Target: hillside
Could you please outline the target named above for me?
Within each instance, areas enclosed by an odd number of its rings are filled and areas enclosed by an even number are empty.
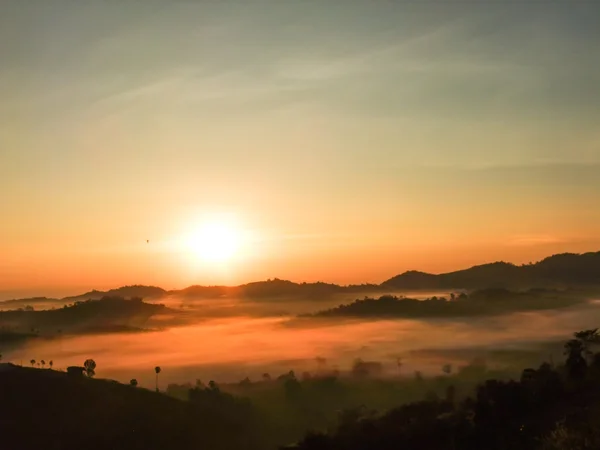
[[[449,449],[472,450],[592,450],[600,448],[600,353],[594,353],[591,345],[599,342],[598,328],[576,332],[564,345],[565,361],[558,364],[544,362],[536,369],[528,368],[523,371],[519,380],[507,380],[489,379],[478,385],[474,393],[463,399],[458,398],[455,384],[447,384],[444,397],[432,394],[422,401],[406,404],[381,414],[374,413],[365,408],[358,408],[343,415],[337,428],[324,433],[310,431],[299,443],[283,448],[301,450],[365,450],[369,449],[388,450],[402,449],[423,450],[445,450]]]
[[[104,297],[98,300],[90,300],[83,302],[78,302],[62,308],[36,311],[32,310],[18,310],[4,311],[0,313],[0,329],[14,334],[33,333],[49,336],[64,332],[78,333],[112,331],[128,331],[141,330],[153,316],[169,312],[174,313],[163,305],[145,303],[140,299],[127,300],[119,297]]]
[[[367,284],[361,285],[356,285],[342,286],[334,284],[321,282],[307,283],[296,283],[291,281],[275,278],[270,280],[253,282],[237,286],[193,286],[180,290],[169,291],[169,295],[175,295],[187,297],[201,297],[205,298],[232,297],[255,299],[274,299],[280,297],[284,297],[289,298],[293,297],[305,299],[321,299],[335,294],[344,293],[357,293],[359,292],[379,290],[380,286]]]
[[[22,307],[26,305],[40,305],[56,303],[68,303],[85,300],[95,300],[107,297],[142,298],[148,300],[154,300],[167,296],[206,298],[233,297],[263,300],[294,297],[299,299],[316,300],[339,294],[351,294],[379,292],[383,294],[395,291],[420,290],[446,290],[499,288],[512,289],[586,287],[600,287],[600,251],[581,254],[566,253],[551,256],[533,264],[519,266],[504,262],[495,262],[448,273],[434,274],[411,270],[391,278],[381,284],[341,285],[321,282],[305,283],[297,283],[277,278],[234,286],[208,286],[194,285],[183,289],[167,291],[159,287],[138,285],[121,287],[107,291],[93,290],[84,294],[60,299],[41,297],[11,300],[0,302],[0,309]]]
[[[81,300],[97,300],[106,297],[120,297],[129,298],[136,297],[145,299],[156,298],[163,296],[168,292],[159,287],[138,285],[131,285],[105,291],[94,290],[80,295],[62,298],[62,300],[70,302]]]
[[[202,448],[214,450],[251,450],[266,447],[258,444],[262,438],[250,405],[225,403],[217,395],[207,401],[185,402],[157,393],[107,380],[98,380],[74,377],[57,371],[26,368],[0,363],[0,407],[3,411],[0,422],[0,434],[3,448],[11,449],[112,450],[152,450]]]
[[[533,290],[522,292],[509,291],[502,288],[477,290],[469,294],[462,294],[450,299],[434,297],[423,300],[385,295],[377,299],[367,298],[359,300],[330,309],[318,312],[306,317],[349,317],[366,319],[371,318],[432,318],[477,316],[501,314],[522,311],[529,311],[551,309],[571,306],[585,300],[580,293],[571,291]]]
[[[381,286],[391,289],[469,289],[492,288],[568,287],[583,286],[600,286],[600,252],[580,254],[564,254],[554,255],[533,264],[519,266],[504,262],[498,262],[476,266],[463,270],[435,275],[421,272],[409,271],[385,281]]]

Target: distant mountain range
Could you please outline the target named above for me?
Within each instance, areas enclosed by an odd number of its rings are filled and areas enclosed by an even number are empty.
[[[504,262],[499,262],[476,266],[463,270],[436,275],[414,271],[409,271],[385,281],[381,286],[396,289],[470,289],[493,288],[514,288],[551,287],[576,287],[596,285],[600,286],[600,251],[581,254],[573,254],[569,253],[554,255],[533,264],[519,266]]]
[[[122,287],[106,291],[94,290],[80,295],[58,299],[40,297],[0,302],[4,306],[27,303],[31,305],[55,301],[72,302],[91,299],[100,299],[106,296],[139,297],[146,299],[155,299],[166,296],[178,296],[211,298],[232,296],[262,299],[284,297],[297,297],[307,299],[317,299],[336,294],[351,293],[404,291],[409,290],[469,290],[491,288],[522,289],[535,288],[600,287],[600,251],[581,254],[565,253],[551,256],[536,263],[520,266],[504,262],[498,262],[476,266],[458,271],[440,274],[433,274],[416,271],[409,271],[396,276],[380,284],[369,284],[342,286],[323,282],[309,283],[295,283],[290,281],[277,279],[250,283],[237,286],[191,286],[184,289],[168,291],[159,287],[138,285]]]

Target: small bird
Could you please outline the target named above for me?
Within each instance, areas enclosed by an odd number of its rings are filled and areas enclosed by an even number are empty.
[[[147,245],[149,242],[149,240],[146,240]]]

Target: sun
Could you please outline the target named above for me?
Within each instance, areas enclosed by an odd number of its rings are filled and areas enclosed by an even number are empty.
[[[198,227],[191,235],[187,243],[188,250],[201,260],[210,263],[221,263],[230,261],[238,252],[241,244],[240,232],[233,225],[223,222],[209,222]]]

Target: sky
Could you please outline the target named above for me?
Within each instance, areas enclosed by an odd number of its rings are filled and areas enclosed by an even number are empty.
[[[466,0],[280,1],[69,1],[3,0],[0,9],[0,295],[43,294],[148,283],[172,289],[193,284],[234,284],[269,278],[346,283],[380,282],[409,268],[439,273],[499,259],[522,264],[559,252],[600,251],[600,3],[596,1],[472,1]],[[242,245],[228,262],[201,261],[185,240],[208,222],[232,226]]]

